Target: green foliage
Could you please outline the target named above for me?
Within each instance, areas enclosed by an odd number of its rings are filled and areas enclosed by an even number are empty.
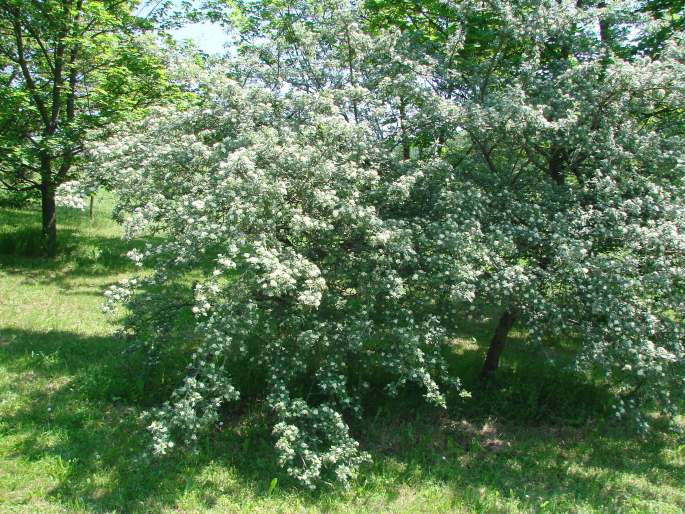
[[[113,121],[138,116],[149,106],[164,99],[181,98],[181,90],[169,81],[166,64],[153,40],[141,35],[153,28],[148,19],[133,15],[137,1],[76,0],[37,2],[22,0],[9,0],[0,6],[0,153],[4,154],[0,166],[0,186],[18,193],[41,195],[43,207],[43,233],[48,254],[56,251],[56,229],[54,211],[55,190],[62,184],[78,177],[84,137],[88,130],[102,127]]]
[[[28,125],[7,125],[10,136],[26,135],[29,144],[6,149],[12,161],[10,184],[39,185],[28,171],[39,172],[45,207],[58,183],[70,194],[79,189],[69,179],[86,129],[106,126],[110,139],[91,145],[93,179],[118,191],[115,213],[129,237],[146,237],[145,244],[128,253],[141,272],[107,288],[109,312],[127,314],[123,334],[132,340],[128,389],[115,379],[88,376],[82,385],[102,402],[110,396],[156,407],[146,414],[155,454],[165,454],[179,443],[205,450],[232,413],[263,399],[259,429],[270,427],[283,471],[310,488],[333,479],[354,484],[373,446],[363,437],[371,414],[386,407],[378,392],[394,397],[393,415],[407,408],[438,418],[416,400],[420,397],[447,413],[451,403],[474,415],[582,426],[611,412],[646,431],[658,411],[675,423],[682,404],[685,198],[683,191],[683,46],[671,36],[651,59],[636,54],[630,27],[651,28],[627,1],[594,7],[544,0],[525,2],[371,2],[362,10],[354,1],[233,2],[241,39],[237,58],[206,73],[200,61],[181,81],[199,100],[147,111],[141,107],[178,69],[163,69],[144,41],[108,31],[109,60],[92,70],[80,96],[75,58],[65,69],[70,78],[60,83],[61,55],[100,55],[92,42],[57,31],[53,62],[33,33],[34,47],[24,48],[20,2],[5,10],[10,36],[5,113],[29,111]],[[475,361],[463,355],[454,366],[451,337],[466,324],[495,310],[498,339],[506,338],[514,318],[525,331],[527,353],[569,346],[557,365],[529,357],[510,363],[487,389],[477,380]],[[67,244],[62,258],[84,269],[99,270],[117,256],[90,241]],[[0,247],[18,259],[38,252],[27,242],[31,232],[15,231],[0,240]],[[55,76],[37,81],[24,64],[28,49]],[[107,25],[119,18],[95,8],[82,12]],[[268,497],[281,491],[270,468]],[[57,357],[40,355],[37,366],[52,367]],[[477,452],[489,444],[471,433]],[[84,97],[97,107],[76,112]],[[414,424],[408,424],[407,439],[417,439]],[[45,130],[37,142],[30,124]],[[67,20],[75,17],[68,2],[63,8]]]
[[[657,22],[653,28],[642,35],[637,46],[638,51],[653,55],[657,55],[663,51],[665,43],[672,37],[678,34],[682,35],[685,30],[685,1],[681,0],[647,0],[642,3],[641,10],[650,16]]]
[[[464,2],[423,6],[401,3],[409,21],[384,28],[383,15],[398,20],[395,3],[371,5],[371,13],[350,1],[238,3],[243,31],[237,57],[212,70],[198,105],[188,109],[160,109],[146,119],[119,125],[116,138],[92,145],[94,177],[110,179],[127,236],[157,235],[161,239],[130,255],[134,262],[155,269],[110,287],[108,309],[130,313],[125,328],[153,364],[174,339],[175,323],[167,313],[183,312],[195,333],[187,335],[187,371],[167,401],[148,415],[154,453],[162,456],[181,443],[194,448],[221,421],[223,410],[246,394],[263,400],[270,410],[278,461],[288,474],[310,488],[330,479],[351,481],[367,456],[355,431],[369,415],[364,398],[369,394],[398,396],[419,391],[435,408],[477,394],[462,386],[473,371],[449,367],[450,338],[466,318],[495,314],[497,326],[483,374],[487,376],[515,320],[525,328],[529,351],[569,344],[574,365],[543,373],[527,366],[504,388],[479,399],[511,417],[555,418],[578,424],[604,412],[611,397],[614,416],[647,431],[654,409],[675,420],[681,406],[685,373],[683,264],[685,221],[683,119],[683,47],[674,39],[659,59],[637,58],[627,51],[622,21],[642,23],[625,1],[601,9],[543,0],[524,2]]]
[[[0,206],[5,207],[17,208],[20,207],[35,204],[35,196],[30,192],[23,192],[11,191],[4,188],[0,188]]]

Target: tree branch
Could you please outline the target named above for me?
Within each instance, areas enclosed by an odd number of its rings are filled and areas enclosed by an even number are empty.
[[[32,98],[38,109],[42,120],[45,126],[48,127],[50,123],[50,118],[45,104],[39,95],[37,87],[28,67],[24,52],[24,43],[19,22],[15,19],[13,23],[15,39],[17,46],[17,61],[20,66],[23,76]]]

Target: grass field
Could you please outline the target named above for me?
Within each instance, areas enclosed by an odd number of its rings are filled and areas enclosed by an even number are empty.
[[[114,336],[117,326],[100,313],[103,288],[134,271],[123,256],[129,247],[119,239],[120,228],[108,218],[111,206],[106,198],[97,200],[94,220],[79,211],[58,211],[62,254],[54,261],[39,258],[34,238],[39,228],[38,211],[0,209],[0,513],[13,512],[413,512],[685,512],[685,445],[679,436],[658,432],[641,439],[607,420],[605,391],[550,364],[549,354],[514,340],[507,349],[497,384],[484,392],[477,387],[473,373],[491,326],[486,319],[455,339],[455,368],[473,390],[473,399],[453,401],[447,413],[428,409],[408,397],[399,411],[382,402],[370,406],[370,424],[357,428],[357,436],[375,459],[349,488],[333,486],[306,493],[285,479],[276,465],[270,433],[258,408],[247,406],[224,430],[204,440],[198,453],[177,453],[161,461],[142,459],[146,441],[140,413],[164,397],[160,392],[141,389],[136,371],[122,352],[127,342]]]

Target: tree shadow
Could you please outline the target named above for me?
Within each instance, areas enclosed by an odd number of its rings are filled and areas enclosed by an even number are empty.
[[[124,241],[117,232],[106,236],[102,232],[93,227],[86,231],[83,227],[59,227],[58,254],[56,258],[47,258],[43,257],[40,226],[30,225],[24,225],[20,224],[10,230],[6,229],[0,233],[0,255],[4,260],[12,262],[16,266],[23,265],[28,268],[43,267],[52,268],[65,265],[71,262],[77,265],[99,260],[103,264],[118,264],[127,260],[117,260],[122,252],[124,253],[130,249],[131,241]],[[100,242],[104,245],[100,252],[94,252],[90,246]],[[140,239],[133,243],[141,243]],[[85,249],[79,248],[85,245]],[[113,259],[111,263],[108,258]]]
[[[395,501],[402,496],[402,484],[420,481],[436,483],[451,490],[457,497],[472,497],[476,506],[486,491],[498,497],[507,499],[525,511],[537,511],[541,505],[547,505],[549,511],[568,511],[584,508],[597,511],[618,510],[630,495],[643,501],[656,500],[666,487],[679,492],[685,479],[685,466],[671,462],[664,454],[674,442],[662,434],[655,434],[648,439],[638,442],[635,436],[616,427],[604,426],[600,429],[591,425],[579,428],[564,426],[530,426],[486,420],[476,421],[460,420],[454,415],[441,418],[435,415],[422,417],[412,423],[404,419],[395,425],[387,420],[370,439],[384,443],[374,451],[376,463],[371,473],[388,480],[388,474],[395,477],[393,486],[388,489],[388,501]],[[625,475],[641,477],[626,488]],[[485,511],[500,510],[494,505],[483,504]],[[685,505],[685,495],[680,494],[680,506]]]
[[[484,488],[529,510],[546,501],[562,510],[568,499],[602,511],[617,497],[618,474],[633,474],[643,477],[634,485],[636,494],[649,498],[661,487],[679,488],[685,481],[685,466],[667,459],[666,451],[674,440],[660,432],[643,441],[613,425],[589,418],[578,428],[558,423],[512,423],[499,402],[488,403],[475,395],[443,413],[423,406],[412,390],[397,401],[379,400],[366,406],[370,415],[364,424],[354,426],[355,435],[374,458],[350,489],[333,486],[310,492],[301,490],[286,478],[276,464],[268,420],[258,406],[241,406],[227,416],[224,427],[199,441],[199,452],[178,451],[162,459],[144,457],[148,442],[140,412],[155,403],[135,381],[136,372],[122,352],[128,341],[111,337],[85,337],[69,332],[44,333],[16,330],[0,330],[0,365],[15,378],[10,384],[19,399],[4,418],[4,436],[15,434],[9,456],[37,465],[48,460],[61,462],[57,482],[48,494],[49,500],[91,511],[145,511],[176,507],[185,494],[199,495],[195,501],[206,508],[215,507],[223,495],[249,496],[253,502],[268,498],[298,498],[306,508],[337,500],[364,502],[368,491],[383,491],[384,500],[401,506],[408,484],[434,484],[458,497],[471,497],[476,503]],[[482,348],[461,352],[464,360],[482,358]],[[274,477],[279,478],[278,489],[271,491],[269,485]],[[502,388],[511,381],[504,376]],[[567,392],[576,384],[565,384]],[[559,387],[558,378],[550,387]]]
[[[125,240],[120,237],[120,228],[110,220],[96,218],[91,221],[84,219],[71,220],[71,224],[58,227],[58,255],[52,259],[43,256],[40,225],[37,221],[35,212],[17,209],[0,211],[5,226],[0,231],[0,270],[5,274],[21,277],[21,285],[53,285],[60,289],[60,294],[73,295],[102,295],[100,288],[93,288],[91,284],[82,284],[90,279],[110,276],[127,273],[134,273],[137,269],[126,255],[130,250],[143,248],[146,242],[155,242],[156,238]],[[72,213],[72,219],[77,215]]]

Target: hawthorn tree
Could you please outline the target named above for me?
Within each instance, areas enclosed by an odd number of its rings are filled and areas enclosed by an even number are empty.
[[[121,118],[159,100],[171,87],[166,83],[164,62],[149,50],[149,42],[136,36],[152,27],[150,21],[132,14],[138,1],[128,0],[72,0],[39,2],[22,0],[7,0],[0,5],[0,92],[0,147],[3,157],[0,167],[0,186],[15,192],[34,192],[40,195],[42,208],[42,230],[46,254],[55,255],[57,245],[55,199],[57,187],[77,177],[75,165],[83,151],[83,137],[87,130]]]
[[[311,487],[329,474],[346,481],[367,457],[350,434],[348,420],[364,415],[361,399],[373,381],[391,395],[414,383],[431,403],[444,408],[449,390],[468,396],[446,365],[453,325],[468,315],[497,313],[498,320],[483,373],[493,372],[510,328],[518,322],[532,346],[568,340],[578,348],[577,371],[593,371],[615,392],[615,414],[647,428],[645,412],[656,410],[673,415],[685,376],[683,347],[685,227],[683,116],[685,92],[682,42],[672,37],[656,59],[618,52],[606,37],[606,19],[644,23],[626,3],[592,9],[555,1],[449,3],[424,33],[373,23],[373,12],[341,0],[246,3],[236,16],[243,30],[238,57],[207,78],[202,106],[156,111],[150,118],[121,126],[115,138],[92,145],[93,171],[111,178],[128,235],[155,233],[161,240],[130,256],[155,270],[109,289],[110,309],[121,303],[130,311],[127,328],[154,362],[174,338],[172,313],[185,310],[194,317],[196,334],[186,376],[167,403],[149,414],[155,452],[163,454],[179,442],[191,444],[220,418],[220,407],[245,392],[264,394],[275,420],[273,429],[280,461],[289,474]]]
[[[457,147],[444,144],[444,135],[438,134],[440,150],[468,168],[460,172],[462,178],[470,175],[480,188],[492,188],[494,179],[502,184],[500,194],[523,194],[519,200],[549,211],[547,216],[561,216],[559,198],[586,185],[587,166],[600,166],[589,157],[598,155],[609,160],[611,146],[596,146],[599,131],[615,132],[635,113],[633,107],[619,102],[644,97],[641,87],[649,91],[657,76],[666,81],[667,102],[660,108],[645,108],[637,131],[655,131],[670,145],[682,128],[682,104],[677,100],[682,84],[675,69],[659,72],[659,64],[637,57],[645,43],[658,36],[663,44],[667,39],[661,25],[654,25],[650,15],[636,15],[631,4],[593,5],[584,3],[543,6],[541,11],[552,16],[553,23],[520,26],[529,4],[512,13],[509,4],[478,6],[460,3],[369,0],[371,28],[392,24],[411,35],[418,52],[429,54],[435,63],[429,75],[437,95],[469,116],[446,129],[465,132]],[[535,215],[546,229],[527,250],[525,239],[518,239],[510,264],[533,264],[537,274],[546,272],[554,258],[553,223],[539,212]],[[497,368],[507,335],[516,321],[520,308],[506,308],[508,301],[489,296],[486,302],[503,307],[480,375],[487,379]],[[529,215],[517,212],[506,202],[494,200],[491,212],[501,208],[498,231],[508,216],[514,222]],[[521,132],[525,118],[522,113],[539,113],[533,132]],[[564,311],[568,299],[552,289],[559,313]],[[631,83],[615,81],[623,73],[637,73]],[[664,157],[670,155],[670,166],[678,165],[668,146],[662,149]],[[516,119],[508,119],[506,112],[518,103]],[[419,146],[431,138],[418,135],[411,144]],[[633,147],[638,162],[649,152]],[[650,76],[647,84],[638,85],[638,77],[646,73]],[[556,186],[554,190],[538,197],[550,182]],[[529,299],[514,298],[509,302],[519,306]],[[679,183],[668,178],[668,186],[678,191]],[[462,43],[455,49],[448,44],[455,37]],[[642,173],[651,173],[654,163],[645,164]],[[588,298],[574,290],[575,297],[587,302]],[[488,248],[485,253],[495,256],[498,248]],[[679,63],[678,49],[669,61]],[[525,319],[525,326],[534,327],[533,320]],[[541,283],[554,283],[546,275]],[[646,4],[645,11],[652,14],[651,4]],[[575,119],[570,127],[563,119]],[[466,190],[475,184],[459,185]],[[632,31],[641,37],[627,36]],[[642,136],[633,133],[636,142]]]

